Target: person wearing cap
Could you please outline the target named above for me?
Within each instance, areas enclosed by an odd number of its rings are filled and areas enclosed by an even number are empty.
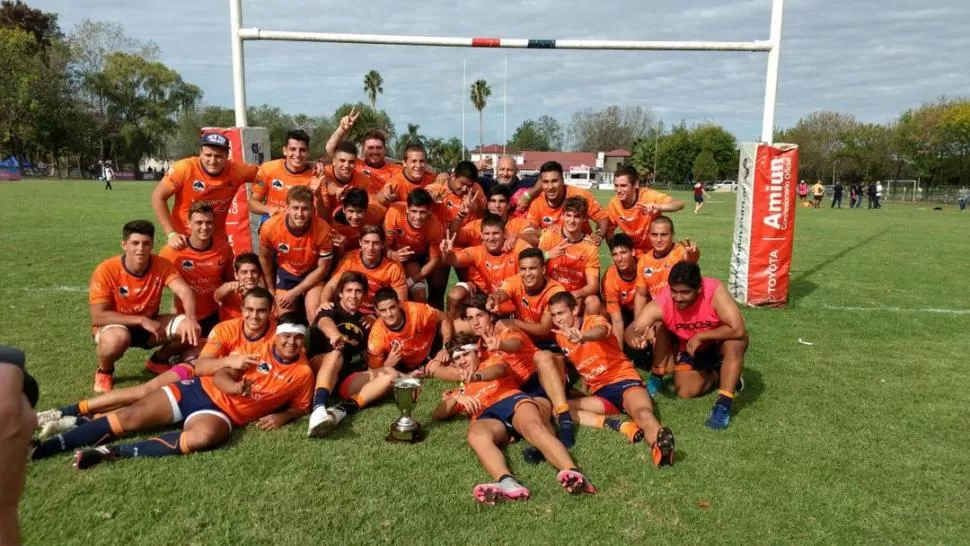
[[[156,457],[186,454],[220,447],[228,441],[233,429],[255,421],[261,430],[274,430],[306,414],[310,409],[314,378],[303,350],[307,326],[302,315],[288,314],[280,317],[273,343],[263,345],[254,365],[241,370],[223,366],[213,375],[172,383],[149,394],[134,404],[32,445],[31,459],[38,460],[81,447],[107,443],[121,436],[181,423],[181,429],[165,432],[143,440],[130,443],[106,445],[75,451],[73,467],[83,470],[100,463],[135,457]]]
[[[193,202],[203,200],[209,201],[215,211],[214,239],[226,239],[226,218],[233,198],[242,185],[255,179],[258,166],[228,161],[230,145],[227,136],[214,132],[207,132],[201,136],[199,155],[180,160],[173,165],[156,187],[151,198],[151,204],[160,224],[167,236],[168,244],[178,251],[186,246],[189,233],[188,211]],[[170,211],[168,201],[174,197],[174,203]]]
[[[0,345],[0,545],[20,545],[20,538],[18,520],[18,504],[24,490],[26,476],[25,469],[32,432],[36,423],[36,417],[32,408],[36,404],[38,396],[37,384],[25,369],[26,358],[23,352],[15,348]]]

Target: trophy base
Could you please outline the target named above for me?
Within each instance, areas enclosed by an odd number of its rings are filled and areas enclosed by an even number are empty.
[[[418,443],[425,439],[426,434],[423,429],[419,426],[405,430],[399,429],[392,425],[390,432],[385,439],[387,442],[400,443]]]

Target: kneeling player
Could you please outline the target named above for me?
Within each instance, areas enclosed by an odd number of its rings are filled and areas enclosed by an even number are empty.
[[[215,375],[170,384],[132,405],[34,445],[31,454],[32,459],[41,459],[75,448],[109,441],[125,434],[143,431],[183,422],[182,430],[173,431],[139,442],[101,446],[77,451],[74,458],[74,467],[84,469],[101,462],[134,457],[179,455],[216,448],[228,441],[233,427],[239,427],[259,418],[259,429],[273,430],[305,414],[310,408],[313,378],[303,352],[303,342],[307,329],[300,316],[289,315],[281,318],[273,344],[265,346],[259,357],[259,364],[248,367],[245,371],[222,367]],[[284,405],[289,409],[276,413],[271,413]]]
[[[214,298],[219,306],[219,320],[224,321],[242,317],[243,294],[260,285],[263,275],[258,256],[254,253],[248,252],[239,254],[234,260],[234,281],[224,283],[215,291]]]
[[[549,278],[558,282],[579,301],[581,311],[589,315],[601,313],[601,303],[598,297],[601,265],[598,245],[591,242],[584,231],[588,226],[588,205],[585,199],[579,196],[566,198],[560,226],[551,226],[543,231],[539,241],[539,249],[545,252],[546,273]]]
[[[725,428],[729,425],[735,390],[741,387],[745,353],[748,346],[748,338],[743,317],[727,290],[717,279],[702,276],[698,264],[682,261],[672,267],[667,286],[644,309],[625,333],[628,344],[642,347],[645,342],[645,334],[655,323],[662,322],[677,338],[680,350],[675,358],[674,379],[675,390],[680,398],[689,398],[704,395],[717,385],[719,389],[717,398],[705,425],[716,430]],[[673,350],[667,336],[657,336],[654,349],[654,364],[664,361]]]
[[[361,384],[362,378],[357,374],[367,369],[364,357],[369,329],[369,322],[361,312],[361,305],[368,290],[368,282],[362,273],[348,271],[341,275],[337,284],[337,302],[322,309],[317,316],[310,334],[311,354],[315,355],[309,363],[316,371],[316,387],[313,400],[313,409],[309,421],[308,437],[320,437],[326,435],[339,423],[327,408],[331,391],[338,385],[340,398],[348,399],[364,390]],[[370,385],[370,390],[379,390],[376,385]],[[362,399],[369,399],[368,393],[364,392]]]
[[[674,436],[670,429],[662,426],[653,411],[653,406],[645,385],[631,362],[620,349],[610,331],[610,323],[601,315],[580,315],[576,300],[568,291],[550,297],[549,308],[555,327],[556,340],[588,388],[591,396],[570,400],[569,405],[580,424],[600,428],[606,427],[624,434],[632,442],[637,442],[645,436],[651,444],[652,461],[657,467],[673,464],[675,456]],[[630,416],[634,422],[623,422],[606,416],[622,413]]]
[[[468,442],[486,470],[496,482],[477,485],[472,492],[478,502],[492,504],[501,500],[527,499],[531,493],[511,474],[501,449],[519,435],[540,451],[547,461],[559,470],[557,481],[571,493],[596,493],[596,489],[577,468],[565,446],[554,436],[550,423],[548,406],[541,404],[518,389],[514,376],[507,372],[507,367],[498,353],[482,362],[478,335],[458,334],[450,344],[452,365],[462,373],[462,387],[444,393],[441,403],[431,413],[434,420],[445,420],[460,413],[467,414],[471,420],[467,435]]]
[[[632,324],[634,315],[634,304],[637,291],[638,268],[633,239],[625,233],[616,234],[609,242],[610,251],[614,264],[608,268],[601,282],[602,294],[611,324],[614,337],[627,356],[639,367],[647,369],[651,366],[649,349],[638,349],[625,345],[623,338],[623,333],[626,327]],[[648,389],[654,394],[649,382]]]

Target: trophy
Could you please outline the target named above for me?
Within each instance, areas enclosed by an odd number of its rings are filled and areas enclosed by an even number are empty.
[[[385,441],[394,442],[415,443],[424,439],[424,433],[420,424],[410,416],[417,402],[421,387],[421,379],[413,378],[400,378],[395,380],[392,385],[395,402],[402,415],[391,425],[389,434]]]

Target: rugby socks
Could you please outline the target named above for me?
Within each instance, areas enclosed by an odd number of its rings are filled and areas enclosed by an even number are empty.
[[[148,457],[158,457],[176,455],[181,455],[185,453],[181,448],[180,444],[182,433],[181,431],[171,431],[143,441],[110,446],[110,452],[121,458]]]
[[[347,416],[352,415],[360,411],[361,407],[364,405],[362,400],[358,394],[353,397],[343,401],[330,409],[340,421]]]
[[[557,436],[560,441],[565,447],[570,448],[575,445],[575,427],[570,413],[568,404],[564,404],[556,407],[554,410],[556,414],[558,423],[557,430]]]
[[[69,405],[64,407],[59,410],[63,416],[72,416],[76,417],[86,415],[88,411],[88,400],[83,400],[75,404]]]
[[[318,407],[326,407],[329,401],[330,391],[329,389],[321,387],[315,389],[313,400],[313,409],[316,409]]]
[[[603,420],[603,428],[608,428],[614,431],[619,432],[621,426],[623,422],[619,420],[614,418],[604,417]]]
[[[503,490],[510,491],[518,487],[522,487],[521,483],[513,476],[509,474],[505,474],[499,478],[497,483]]]
[[[64,433],[56,435],[42,442],[32,453],[32,458],[37,460],[84,446],[103,444],[116,438],[122,431],[119,421],[113,413],[107,416],[99,418]]]
[[[647,382],[648,391],[653,398],[662,391],[664,386],[664,377],[662,373],[658,374],[658,373],[651,372],[650,376]]]
[[[732,406],[733,400],[735,397],[735,393],[733,392],[722,389],[718,389],[718,396],[715,402],[715,405],[720,405],[724,407],[728,410],[730,410]]]

